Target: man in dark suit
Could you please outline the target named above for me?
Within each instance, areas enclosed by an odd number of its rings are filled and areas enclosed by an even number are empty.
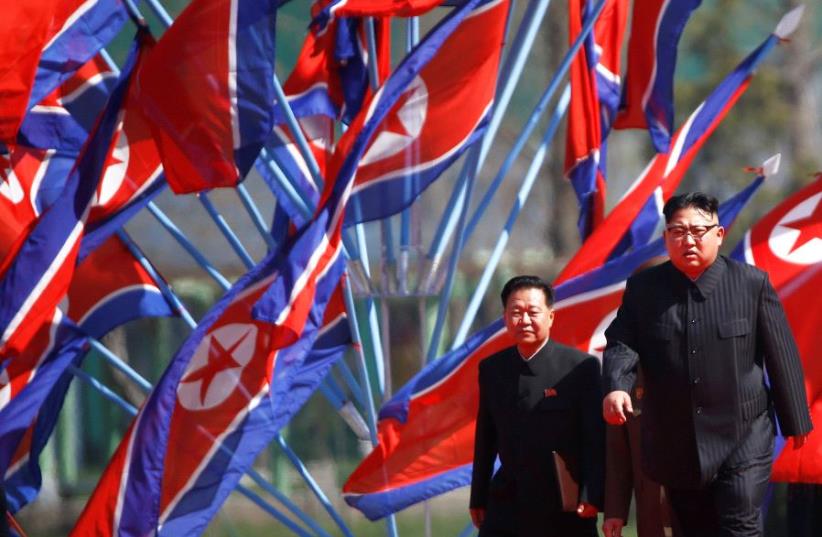
[[[534,276],[520,276],[508,281],[502,292],[506,328],[516,341],[515,345],[483,360],[479,367],[479,407],[477,420],[470,506],[472,519],[483,537],[596,537],[596,515],[602,506],[604,424],[599,415],[601,397],[600,366],[596,358],[550,340],[549,335],[554,318],[552,289],[547,283]],[[564,512],[552,452],[560,453],[580,486],[575,511]],[[500,468],[494,473],[494,462],[499,455]]]
[[[606,332],[603,414],[609,424],[622,425],[633,408],[629,394],[639,364],[645,376],[644,402],[641,426],[643,467],[649,477],[665,486],[675,515],[688,537],[761,536],[760,509],[770,475],[776,413],[783,435],[794,437],[794,448],[802,446],[811,428],[799,355],[778,297],[763,271],[718,255],[725,231],[718,223],[716,199],[699,192],[672,197],[663,209],[666,221],[664,235],[670,261],[629,278],[618,315]],[[765,381],[766,368],[770,387]]]

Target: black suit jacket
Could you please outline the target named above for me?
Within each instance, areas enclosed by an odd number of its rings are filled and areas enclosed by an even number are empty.
[[[604,387],[606,393],[616,390],[630,391],[639,363],[645,376],[645,396],[642,421],[642,448],[644,468],[651,478],[665,485],[681,488],[696,488],[710,482],[723,462],[749,431],[752,419],[774,406],[784,436],[809,433],[811,425],[798,352],[780,302],[765,273],[755,268],[720,256],[694,283],[669,262],[639,273],[629,279],[617,317],[606,331],[607,344],[604,356]],[[765,369],[769,377],[770,389],[765,384]]]
[[[519,528],[519,535],[544,534],[545,528],[561,511],[551,451],[555,450],[577,461],[576,471],[580,486],[580,500],[602,507],[604,471],[604,424],[601,418],[601,387],[600,365],[595,357],[549,340],[539,353],[526,364],[514,346],[482,360],[479,367],[480,400],[477,420],[470,506],[486,508],[490,519],[498,516],[493,510],[503,503],[512,526]],[[492,479],[494,462],[498,454],[502,465]],[[523,382],[527,383],[528,393],[523,393]]]

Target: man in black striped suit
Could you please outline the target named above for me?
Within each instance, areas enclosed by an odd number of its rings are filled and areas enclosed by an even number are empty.
[[[606,332],[607,344],[603,359],[605,392],[602,415],[609,424],[620,425],[632,411],[630,392],[640,363],[645,377],[645,394],[641,427],[643,466],[649,477],[665,486],[673,509],[687,537],[761,536],[760,509],[771,471],[775,413],[783,435],[793,437],[793,448],[802,446],[811,427],[799,355],[779,300],[765,272],[718,255],[725,231],[718,223],[717,200],[700,192],[672,197],[663,209],[666,221],[664,235],[670,261],[629,278],[618,315]]]

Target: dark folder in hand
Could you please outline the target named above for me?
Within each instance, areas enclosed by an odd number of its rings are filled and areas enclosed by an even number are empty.
[[[572,467],[568,460],[562,455],[556,451],[552,451],[552,456],[556,473],[559,495],[561,500],[562,510],[566,512],[574,512],[577,510],[579,498],[579,485],[572,472]]]

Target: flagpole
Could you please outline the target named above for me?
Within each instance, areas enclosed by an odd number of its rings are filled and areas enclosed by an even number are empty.
[[[533,158],[501,233],[495,245],[491,257],[485,265],[481,276],[466,310],[451,347],[452,351],[463,343],[474,320],[482,300],[491,281],[492,276],[501,258],[515,223],[527,199],[541,167],[545,159],[559,125],[567,110],[570,99],[570,85],[566,87],[559,101],[537,151]],[[466,235],[470,235],[471,229],[466,229]]]
[[[193,329],[197,323],[177,295],[172,291],[170,287],[127,233],[122,227],[116,232],[120,238],[131,253],[138,261],[142,267],[147,272],[166,299],[180,315],[183,320]]]
[[[400,217],[400,250],[398,266],[398,273],[397,277],[399,281],[398,291],[401,295],[405,296],[409,295],[408,272],[411,238],[411,215],[413,204],[402,211]],[[411,17],[407,20],[406,27],[406,52],[409,53],[419,42],[419,17]],[[406,177],[404,185],[407,192],[410,188],[410,179]],[[406,195],[405,199],[411,198]]]
[[[155,205],[152,200],[146,204],[147,209],[157,220],[194,259],[217,284],[226,292],[231,286],[231,283],[207,260],[176,225]]]
[[[452,248],[445,284],[439,296],[438,310],[433,332],[428,349],[427,358],[429,362],[436,358],[440,341],[446,318],[458,261],[464,245],[464,229],[467,219],[467,215],[474,184],[475,177],[473,173],[469,173],[466,180],[465,199],[459,218],[456,240]],[[470,151],[468,158],[469,166],[473,167],[474,162],[478,158],[479,148],[475,145]]]
[[[581,47],[588,34],[592,31],[595,23],[602,11],[606,0],[600,0],[585,22],[581,31],[565,55],[544,93],[543,93],[511,150],[507,156],[497,175],[485,193],[475,215],[481,215],[480,208],[484,211],[487,207],[499,186],[521,151],[524,147],[553,95],[556,91],[562,78],[567,72],[570,67],[574,57]],[[469,227],[472,231],[475,226],[478,216],[474,216]],[[439,264],[436,259],[434,264]]]
[[[340,515],[332,505],[327,497],[320,488],[313,477],[297,455],[295,454],[281,434],[278,433],[275,437],[275,441],[320,502],[331,517],[346,537],[354,537],[349,529]]]
[[[376,417],[376,409],[374,403],[373,395],[367,369],[366,357],[361,343],[361,339],[359,331],[353,294],[350,286],[346,280],[343,285],[346,308],[348,313],[347,317],[349,322],[353,344],[357,352],[359,362],[362,385],[365,391],[367,404],[366,406],[369,430],[372,447],[376,447],[378,443],[376,433],[377,426]],[[386,517],[386,526],[389,537],[397,537],[396,519],[393,513]]]
[[[527,58],[533,46],[539,28],[551,1],[542,1],[538,2],[529,2],[521,23],[499,75],[499,80],[504,81],[496,99],[486,131],[482,137],[480,154],[475,174],[481,169],[484,163],[523,70]],[[434,281],[447,243],[453,231],[457,215],[461,212],[464,199],[465,180],[468,162],[466,162],[461,172],[433,238],[427,257],[428,262],[426,274],[420,276],[421,289],[429,292],[434,285]]]
[[[218,211],[205,193],[197,193],[196,196],[199,200],[212,220],[226,239],[232,248],[244,264],[249,268],[253,267],[255,263],[246,249],[240,241],[236,234],[230,227],[223,216]]]
[[[486,191],[468,227],[468,234],[475,228],[482,214],[491,202],[492,198],[527,142],[554,94],[558,88],[561,80],[570,68],[572,62],[587,36],[593,29],[595,23],[602,11],[606,0],[600,0],[593,11],[585,22],[581,31],[556,70],[548,86],[540,98],[532,113],[492,182]]]
[[[381,286],[383,295],[393,293],[397,286],[393,279],[396,274],[396,260],[394,250],[393,232],[390,217],[381,219],[380,223],[383,246],[381,254]],[[364,22],[368,54],[367,55],[367,66],[369,78],[369,83],[372,94],[376,94],[379,87],[378,59],[374,23],[374,17],[365,17]],[[385,358],[389,356],[386,349],[384,353]],[[387,360],[384,365],[388,368]]]
[[[264,221],[260,212],[243,183],[239,183],[236,187],[236,192],[241,202],[245,208],[254,225],[270,250],[276,249],[277,245],[273,238],[267,225]]]

